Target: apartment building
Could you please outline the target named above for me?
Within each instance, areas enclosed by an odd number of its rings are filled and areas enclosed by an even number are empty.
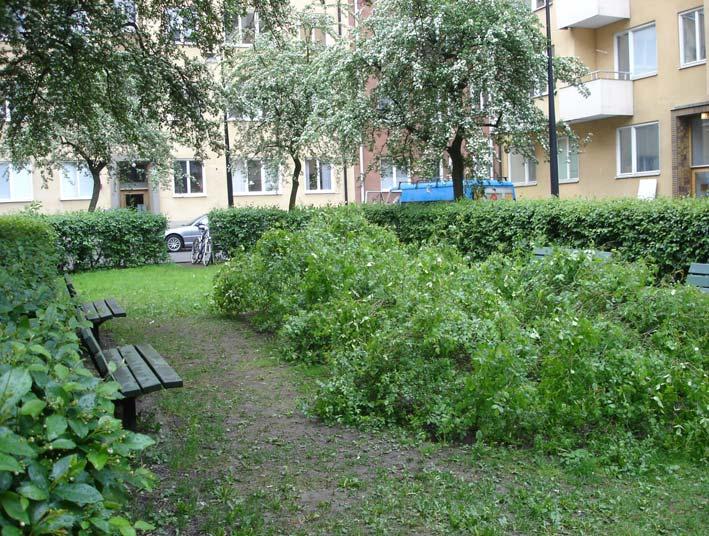
[[[590,94],[586,99],[576,88],[559,86],[555,99],[558,118],[570,124],[580,139],[591,139],[576,152],[566,139],[561,139],[558,153],[561,198],[636,197],[642,189],[644,195],[709,197],[709,73],[706,66],[706,0],[554,0],[550,2],[552,38],[555,54],[578,57],[591,71],[585,82]],[[502,157],[502,174],[515,183],[520,197],[541,198],[550,196],[549,158],[538,150],[536,163],[513,153]],[[529,0],[533,8],[545,27],[545,0]],[[539,107],[548,110],[547,95],[538,98]]]
[[[174,147],[174,172],[165,185],[156,185],[149,182],[150,161],[118,161],[103,172],[98,209],[134,207],[139,210],[165,214],[173,224],[182,224],[193,220],[212,209],[229,207],[226,156],[210,153],[199,160],[190,148]],[[80,162],[65,162],[49,181],[44,181],[39,171],[30,164],[19,169],[0,157],[0,214],[19,211],[33,202],[40,202],[42,212],[51,213],[84,210],[88,209],[93,183],[92,177]],[[238,147],[231,146],[233,206],[271,206],[287,209],[290,195],[292,169],[286,164],[279,166],[240,151]],[[296,203],[305,206],[344,204],[356,186],[352,169],[306,157]],[[238,53],[251,47],[261,28],[258,13],[250,12],[233,22],[226,36],[226,45],[231,52]],[[170,34],[176,45],[191,48],[189,54],[197,54],[198,50],[191,46],[191,32],[176,12],[170,13]],[[231,116],[227,122],[233,140],[236,129],[240,129],[240,120]],[[309,3],[305,0],[293,0],[293,6],[302,8]],[[332,11],[333,21],[339,17],[334,7],[323,7]],[[219,58],[212,58],[216,72]],[[123,6],[132,3],[127,0],[120,0]],[[136,10],[129,10],[134,17]]]

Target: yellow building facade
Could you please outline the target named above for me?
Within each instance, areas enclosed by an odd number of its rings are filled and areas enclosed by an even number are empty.
[[[709,193],[709,73],[706,66],[707,0],[554,0],[550,2],[552,39],[556,56],[577,56],[591,73],[585,80],[590,95],[584,97],[574,88],[558,85],[555,98],[558,119],[568,122],[581,140],[589,139],[576,153],[564,138],[559,141],[560,197],[565,198],[589,198],[673,196],[691,196],[706,197]],[[544,198],[551,194],[548,158],[540,149],[536,163],[513,154],[502,156],[502,175],[514,181],[520,198]],[[528,0],[545,28],[545,0]],[[548,96],[536,98],[540,107],[548,109]]]

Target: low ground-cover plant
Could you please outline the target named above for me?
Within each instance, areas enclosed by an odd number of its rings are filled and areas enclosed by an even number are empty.
[[[327,420],[358,424],[398,424],[446,440],[473,438],[516,445],[533,445],[559,453],[588,449],[605,456],[611,463],[623,464],[632,445],[638,452],[662,449],[704,459],[709,441],[707,359],[709,352],[709,300],[694,288],[679,286],[652,287],[656,274],[645,265],[595,261],[590,255],[558,253],[543,261],[494,255],[484,262],[471,264],[453,246],[403,246],[392,233],[368,223],[354,210],[321,213],[300,232],[268,231],[252,251],[232,260],[216,278],[214,297],[217,308],[228,314],[251,313],[259,328],[277,331],[287,358],[325,364],[329,371],[311,408]]]
[[[681,279],[692,262],[709,262],[709,204],[705,200],[687,199],[662,199],[651,202],[632,200],[596,201],[585,200],[567,201],[471,202],[404,205],[365,204],[361,209],[369,221],[393,230],[403,243],[421,245],[432,239],[449,242],[457,247],[461,253],[475,260],[482,260],[495,253],[510,253],[540,245],[553,245],[575,248],[593,248],[612,251],[626,261],[646,260],[658,266],[660,275]],[[231,252],[250,250],[269,228],[299,230],[316,214],[334,209],[313,209],[288,212],[272,209],[240,209],[216,210],[209,215],[214,238]]]
[[[167,225],[166,216],[124,209],[92,212],[76,212],[46,217],[58,236],[58,243],[62,262],[65,268],[74,271],[89,270],[99,268],[123,268],[163,262],[168,258],[163,235]]]
[[[135,534],[135,529],[150,527],[140,522],[133,524],[120,513],[130,489],[149,487],[152,477],[147,470],[135,467],[134,456],[153,442],[150,438],[123,430],[120,421],[113,417],[113,400],[119,396],[117,383],[102,381],[84,367],[76,334],[81,321],[77,319],[75,305],[57,283],[54,233],[46,223],[30,217],[1,217],[0,234],[9,238],[4,244],[4,255],[0,260],[0,394],[0,525],[3,536],[27,534]]]

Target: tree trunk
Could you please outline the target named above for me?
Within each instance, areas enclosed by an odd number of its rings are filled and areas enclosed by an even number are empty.
[[[88,209],[89,212],[94,212],[96,208],[101,188],[100,174],[105,165],[106,164],[102,163],[94,166],[88,166],[93,179],[93,184],[92,195]]]
[[[298,192],[300,174],[302,170],[302,164],[300,159],[296,156],[291,155],[294,165],[294,169],[292,177],[292,185],[289,203],[289,211],[292,211],[296,206],[297,190]]]
[[[452,144],[446,149],[451,159],[452,167],[452,175],[454,196],[455,200],[461,200],[464,196],[464,189],[465,167],[462,147],[464,139],[460,128],[458,129]]]

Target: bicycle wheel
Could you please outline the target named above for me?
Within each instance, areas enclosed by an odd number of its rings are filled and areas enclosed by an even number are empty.
[[[212,244],[211,239],[208,239],[204,245],[204,249],[202,257],[202,262],[205,267],[212,261]]]
[[[192,264],[196,264],[200,262],[201,258],[201,253],[202,247],[201,238],[199,237],[195,239],[192,245],[191,256],[191,260]]]

